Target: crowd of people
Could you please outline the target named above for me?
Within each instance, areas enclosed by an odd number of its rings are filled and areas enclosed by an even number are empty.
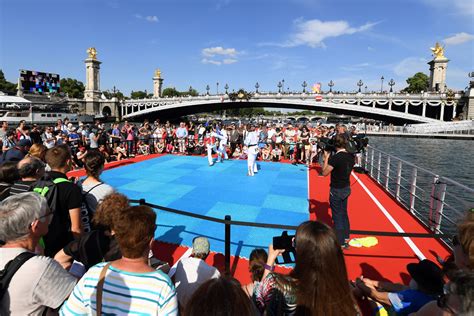
[[[155,122],[152,128],[148,122],[137,128],[127,122],[122,125],[113,124],[109,139],[102,144],[98,140],[104,132],[109,135],[100,122],[93,126],[85,140],[81,135],[76,142],[70,142],[71,134],[58,129],[53,141],[43,137],[49,128],[42,132],[20,125],[13,136],[7,127],[3,140],[3,160],[0,170],[2,193],[0,205],[0,269],[11,273],[1,273],[0,302],[0,315],[42,315],[46,313],[58,313],[62,315],[136,314],[173,315],[361,315],[361,301],[366,300],[373,310],[384,308],[398,315],[471,315],[474,311],[474,210],[469,210],[466,219],[458,226],[458,233],[453,241],[453,257],[445,260],[443,270],[435,263],[425,260],[406,266],[412,281],[408,286],[360,277],[353,282],[349,281],[343,251],[348,226],[340,225],[335,230],[320,221],[307,221],[299,225],[292,243],[295,255],[295,264],[288,275],[275,272],[275,259],[285,251],[269,245],[268,252],[262,249],[252,251],[249,262],[250,284],[242,284],[207,263],[211,245],[205,236],[197,236],[193,241],[191,254],[177,263],[174,269],[170,269],[170,263],[160,261],[151,249],[160,252],[159,247],[154,247],[154,235],[159,219],[151,208],[144,206],[131,206],[127,198],[102,181],[100,176],[107,159],[106,152],[123,146],[126,157],[137,153],[141,145],[155,148],[156,143],[176,144],[178,153],[185,154],[191,140],[190,134],[200,142],[200,134],[206,139],[206,129],[225,130],[230,141],[226,152],[230,157],[238,148],[244,152],[246,133],[255,131],[256,127],[187,125],[183,123],[176,127]],[[347,132],[342,125],[337,129],[280,126],[258,126],[258,147],[280,148],[287,158],[306,163],[306,141],[319,136]],[[77,166],[79,161],[84,168],[87,176],[80,180],[68,179],[67,173]],[[170,141],[167,134],[151,139],[151,131],[166,130],[167,126],[173,131]],[[327,174],[337,172],[338,161],[324,157],[324,163],[334,167]],[[77,132],[73,127],[58,121],[58,127]],[[123,139],[123,128],[138,133]],[[336,148],[345,141],[336,139]],[[151,130],[146,139],[144,130]]]

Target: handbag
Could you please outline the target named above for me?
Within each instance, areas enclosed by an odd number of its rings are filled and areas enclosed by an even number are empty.
[[[103,288],[105,280],[105,275],[108,269],[111,264],[111,262],[110,262],[105,265],[101,271],[99,278],[98,285],[97,283],[96,298],[96,315],[99,316],[103,314],[101,314],[102,308],[102,298]]]

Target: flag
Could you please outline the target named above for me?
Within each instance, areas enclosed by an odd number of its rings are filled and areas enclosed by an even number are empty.
[[[318,82],[318,83],[313,84],[312,91],[315,93],[320,93],[321,91],[321,83]]]

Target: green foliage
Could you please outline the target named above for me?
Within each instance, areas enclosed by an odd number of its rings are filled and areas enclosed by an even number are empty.
[[[125,98],[124,94],[121,92],[122,91],[116,90],[115,94],[113,91],[107,90],[102,92],[107,99],[111,99],[111,98],[115,97],[119,100],[121,100],[125,99]]]
[[[144,91],[131,91],[131,99],[140,99],[149,98],[153,96],[152,94],[148,94]]]
[[[0,91],[7,94],[12,95],[16,94],[17,89],[17,85],[6,80],[4,74],[2,70],[0,70]]]
[[[60,81],[61,90],[62,92],[67,94],[69,98],[77,98],[81,99],[84,98],[84,92],[85,88],[83,83],[82,82],[75,79],[67,78],[62,78]]]
[[[162,92],[162,97],[178,97],[182,94],[173,87],[168,87],[170,88],[165,88]]]
[[[427,91],[429,86],[429,79],[427,75],[421,72],[417,72],[413,77],[409,77],[406,81],[408,85],[409,86],[402,90],[402,92],[415,93],[419,93],[422,91]]]

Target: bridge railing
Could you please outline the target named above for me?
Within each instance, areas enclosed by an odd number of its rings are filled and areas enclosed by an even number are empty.
[[[370,146],[368,146],[362,157],[362,165],[367,171],[369,175],[393,197],[415,216],[435,233],[454,234],[458,221],[465,215],[466,210],[474,206],[474,189],[466,186],[446,177],[442,176]]]

